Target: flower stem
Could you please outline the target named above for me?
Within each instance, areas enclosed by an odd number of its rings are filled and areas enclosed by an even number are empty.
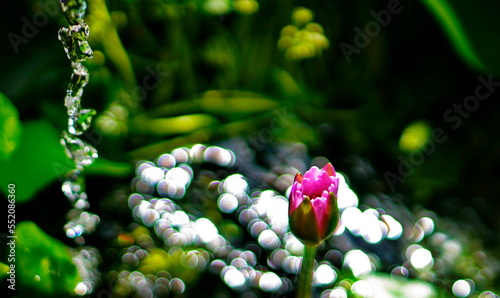
[[[299,278],[299,287],[297,293],[297,298],[307,298],[312,297],[312,287],[313,275],[314,263],[316,252],[317,247],[310,245],[305,245],[304,250],[304,255],[301,267]]]

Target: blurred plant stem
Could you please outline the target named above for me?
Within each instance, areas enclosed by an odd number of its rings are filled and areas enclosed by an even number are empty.
[[[128,54],[121,41],[116,28],[111,19],[105,0],[89,0],[89,13],[88,22],[90,29],[90,36],[99,40],[103,47],[106,57],[110,59],[117,69],[124,82],[129,86],[132,87],[137,84],[131,62]]]
[[[180,87],[182,88],[184,94],[191,94],[197,91],[197,79],[195,71],[193,68],[194,64],[193,57],[193,46],[189,40],[190,34],[189,32],[193,30],[191,25],[192,21],[188,13],[182,16],[177,12],[175,10],[169,9],[167,13],[169,21],[166,25],[165,36],[165,40],[169,40],[172,48],[172,55],[171,59],[179,61],[179,67],[178,74],[179,78],[182,83]]]
[[[318,246],[305,245],[304,250],[304,255],[301,267],[299,278],[299,286],[296,297],[299,298],[307,298],[312,297],[312,285],[313,277],[314,263],[317,247]]]

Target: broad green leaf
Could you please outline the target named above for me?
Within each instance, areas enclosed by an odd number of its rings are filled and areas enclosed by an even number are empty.
[[[434,15],[440,24],[458,53],[467,63],[478,71],[491,72],[500,76],[500,62],[498,59],[498,53],[500,50],[500,44],[498,41],[500,37],[500,24],[498,21],[498,10],[500,6],[497,2],[445,0],[424,0],[423,2]]]
[[[59,297],[73,295],[75,294],[74,290],[76,286],[81,280],[76,267],[72,260],[72,255],[69,247],[65,246],[63,243],[47,234],[34,223],[30,221],[23,221],[18,224],[16,228],[15,238],[16,246],[16,289],[19,295],[30,294],[30,297],[36,296]]]
[[[14,152],[9,160],[0,162],[0,185],[7,185],[12,183],[16,185],[16,202],[21,203],[33,198],[35,194],[56,179],[62,179],[64,174],[74,166],[71,160],[66,157],[63,147],[60,144],[60,132],[58,131],[45,120],[40,120],[23,123],[23,134],[19,144],[19,148]],[[0,190],[6,194],[7,188],[4,187]]]
[[[14,151],[18,145],[19,140],[21,135],[21,125],[18,113],[15,107],[4,94],[0,93],[0,161],[8,159]]]

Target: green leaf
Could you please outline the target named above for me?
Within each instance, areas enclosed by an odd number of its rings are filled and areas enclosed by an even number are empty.
[[[0,93],[0,161],[8,159],[14,151],[18,145],[19,140],[21,135],[21,126],[18,113],[15,107],[4,94]]]
[[[47,234],[34,223],[30,221],[23,221],[18,224],[16,230],[15,237],[16,247],[16,290],[30,294],[30,298],[34,290],[40,296],[49,296],[53,297],[71,294],[75,294],[74,290],[76,286],[81,280],[76,267],[72,260],[72,255],[69,247],[65,246],[63,243]]]
[[[19,148],[14,152],[9,160],[0,162],[0,185],[16,184],[16,200],[19,204],[33,198],[36,193],[58,178],[62,179],[64,174],[74,166],[71,160],[66,157],[63,147],[60,144],[60,132],[58,131],[45,120],[40,120],[23,123],[23,131],[23,135],[19,144]],[[6,194],[7,188],[4,187],[0,190]]]
[[[495,2],[446,0],[424,0],[423,2],[436,18],[441,25],[457,52],[467,63],[478,71],[491,72],[500,76],[500,62],[498,59],[498,53],[500,50],[500,44],[498,41],[500,37],[500,26],[497,20],[500,4]]]

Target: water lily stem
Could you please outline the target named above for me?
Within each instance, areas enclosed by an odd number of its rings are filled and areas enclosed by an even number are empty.
[[[297,293],[297,298],[307,298],[312,297],[312,287],[313,275],[314,263],[316,252],[317,247],[312,245],[305,245],[304,250],[304,255],[301,267],[299,278],[299,287]]]

